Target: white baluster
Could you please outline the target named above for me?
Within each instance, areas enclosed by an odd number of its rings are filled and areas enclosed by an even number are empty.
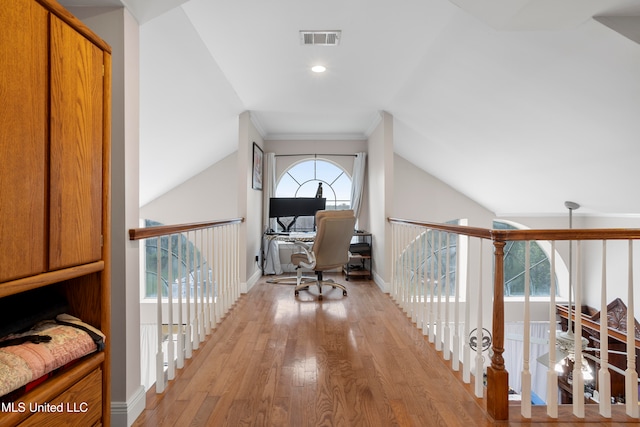
[[[442,244],[443,246],[442,236],[443,232],[439,232],[438,245],[438,295],[436,309],[436,340],[435,342],[437,351],[442,351],[443,336],[443,330],[441,309],[442,301],[442,293],[445,282],[442,269]]]
[[[419,227],[413,227],[411,244],[412,252],[412,273],[412,300],[412,322],[417,324],[419,328],[419,300],[418,302],[419,294],[418,290],[419,288],[419,266],[418,259]]]
[[[634,299],[633,282],[633,240],[629,240],[628,259],[628,280],[627,331],[627,368],[625,372],[625,390],[626,414],[631,417],[638,418],[639,414],[638,399],[638,375],[636,371],[635,333]]]
[[[397,228],[396,224],[391,224],[391,234],[392,238],[391,245],[392,254],[391,273],[391,281],[389,290],[391,298],[394,297],[397,281],[398,266],[397,264],[398,260],[397,255]]]
[[[229,302],[231,297],[231,263],[230,258],[232,247],[231,249],[230,240],[228,234],[228,227],[223,227],[223,231],[224,239],[223,237],[224,245],[225,249],[223,254],[224,258],[224,262],[223,273],[224,279],[223,279],[225,291],[224,293],[223,312],[226,316],[230,306]]]
[[[194,286],[192,298],[193,302],[193,313],[194,317],[193,324],[193,338],[192,340],[193,350],[197,350],[199,348],[201,327],[200,329],[200,314],[198,302],[201,276],[200,275],[200,252],[198,243],[199,231],[195,229],[194,233],[193,248],[193,260],[194,266],[193,270],[194,280]]]
[[[576,246],[576,272],[577,270],[575,285],[575,311],[574,345],[575,359],[573,373],[573,383],[572,394],[576,397],[573,401],[573,413],[576,417],[583,418],[585,414],[584,401],[584,379],[582,369],[582,321],[581,317],[582,297],[581,246],[581,241],[578,240]],[[569,318],[569,323],[572,321]]]
[[[163,327],[162,312],[162,273],[161,262],[162,256],[161,237],[157,237],[157,266],[156,264],[157,272],[156,286],[157,300],[157,342],[156,367],[156,393],[161,393],[165,390],[164,367],[163,336],[162,325]]]
[[[475,379],[474,388],[476,397],[483,398],[483,385],[484,380],[483,369],[482,343],[483,329],[482,314],[483,310],[482,295],[483,288],[482,283],[483,283],[482,276],[482,259],[483,241],[480,239],[479,270],[478,288],[477,309],[477,318],[476,341],[475,373]]]
[[[453,344],[453,349],[452,370],[459,371],[460,359],[460,337],[459,333],[460,325],[460,274],[461,256],[462,236],[456,234],[456,250],[455,285],[454,308],[454,321]]]
[[[470,333],[470,313],[471,297],[470,290],[471,286],[470,279],[470,268],[471,264],[470,259],[470,240],[467,250],[467,271],[465,295],[464,331],[463,334],[464,343],[463,348],[463,382],[469,384],[470,382],[470,366],[471,368],[470,359],[471,359],[470,354],[471,351],[469,343]]]
[[[598,374],[599,412],[603,417],[611,418],[611,384],[610,373],[608,367],[608,323],[605,317],[601,316],[600,327],[600,350],[601,366]],[[607,313],[607,295],[606,288],[607,284],[606,275],[606,249],[607,241],[603,239],[602,254],[602,269],[601,292],[601,313]]]
[[[557,374],[555,370],[556,356],[556,293],[555,253],[555,241],[551,241],[551,248],[550,273],[550,292],[549,315],[549,367],[547,371],[547,415],[553,418],[557,418],[558,414],[557,383]]]
[[[192,356],[193,345],[192,343],[193,335],[192,330],[191,307],[191,253],[190,232],[186,231],[186,264],[185,287],[186,313],[186,328],[185,333],[186,337],[185,346],[185,358],[189,360]]]
[[[214,231],[215,257],[214,265],[215,297],[215,321],[217,326],[221,320],[222,315],[221,302],[221,297],[222,293],[221,286],[222,279],[221,275],[222,265],[222,240],[219,226]]]
[[[174,328],[173,313],[173,266],[172,268],[173,260],[173,248],[172,244],[174,235],[170,235],[168,238],[168,246],[167,255],[168,263],[168,276],[167,280],[168,286],[167,307],[168,317],[168,327],[167,350],[167,357],[168,363],[167,372],[168,380],[173,380],[175,377],[175,364],[174,345],[173,332]]]
[[[209,259],[210,257],[211,287],[211,303],[210,310],[211,324],[213,330],[217,327],[216,308],[216,253],[216,228],[211,228],[211,245]]]
[[[431,265],[429,277],[430,275],[429,312],[429,342],[434,344],[435,338],[435,313],[434,309],[435,299],[436,274],[435,253],[435,249],[436,235],[437,231],[432,229],[431,234],[430,267]]]
[[[407,240],[406,236],[407,232],[406,229],[406,225],[402,225],[402,273],[398,298],[397,302],[402,310],[406,313],[405,302],[406,289],[407,273],[407,263],[406,240]]]
[[[179,325],[177,341],[177,368],[181,370],[184,366],[184,352],[185,332],[183,314],[183,289],[182,285],[183,279],[187,277],[184,273],[187,268],[183,268],[183,255],[182,250],[185,239],[183,235],[179,233],[178,238],[179,238],[178,247],[178,295],[178,327]]]
[[[446,269],[445,273],[446,277],[445,284],[445,308],[444,331],[444,349],[443,356],[445,360],[450,360],[451,356],[450,355],[451,346],[450,339],[450,321],[449,317],[450,289],[450,245],[451,233],[447,232],[446,236],[446,249],[445,253],[446,259]]]
[[[205,338],[204,306],[205,277],[204,274],[204,231],[203,229],[199,231],[200,240],[199,251],[199,272],[198,277],[200,301],[198,312],[199,323],[199,334],[200,338],[199,341],[200,343],[204,342]]]
[[[427,336],[429,328],[429,312],[428,308],[429,300],[428,296],[429,292],[429,273],[428,266],[429,258],[428,254],[429,248],[428,242],[429,230],[425,229],[423,234],[422,243],[422,261],[423,259],[422,268],[422,301],[423,319],[422,328],[423,336]]]
[[[525,241],[525,277],[524,300],[523,348],[523,357],[522,384],[521,415],[526,418],[531,418],[531,374],[529,369],[530,349],[530,276],[530,241]]]
[[[211,310],[212,304],[211,295],[212,283],[211,278],[209,273],[211,265],[211,241],[212,243],[211,235],[212,229],[207,227],[206,232],[206,257],[205,255],[206,265],[205,274],[206,292],[205,301],[206,299],[205,320],[206,334],[209,335],[211,334],[212,325]]]

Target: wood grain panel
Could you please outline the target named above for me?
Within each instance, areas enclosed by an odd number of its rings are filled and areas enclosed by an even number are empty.
[[[50,270],[93,261],[101,259],[102,211],[102,149],[103,127],[103,52],[58,18],[51,17],[51,137],[50,170]]]
[[[45,268],[45,207],[47,120],[47,12],[37,3],[17,0],[4,0],[0,9],[0,282],[43,272]]]
[[[69,303],[69,314],[77,317],[97,328],[102,330],[102,315],[100,279],[100,272],[97,273],[84,275],[64,282],[58,285],[59,290],[62,292]]]
[[[37,412],[19,426],[24,427],[32,426],[45,427],[76,426],[90,426],[94,425],[101,419],[102,413],[102,374],[100,369],[97,369],[81,380],[61,395],[49,402],[40,402],[41,407],[35,406],[32,408],[38,408],[42,407],[43,412]],[[46,412],[45,410],[55,408],[55,412]]]
[[[24,403],[25,407],[44,402],[48,402],[59,396],[93,371],[103,365],[105,360],[103,351],[87,356],[71,367],[63,371],[60,375],[56,375],[52,378],[48,380],[41,386],[37,387],[20,398],[19,402]],[[18,424],[28,418],[31,414],[27,411],[8,411],[4,412],[0,412],[0,426],[13,426]]]

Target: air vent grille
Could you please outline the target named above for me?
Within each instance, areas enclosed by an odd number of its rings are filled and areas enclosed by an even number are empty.
[[[300,31],[301,41],[302,45],[313,45],[334,46],[338,45],[340,41],[341,35],[341,31]]]

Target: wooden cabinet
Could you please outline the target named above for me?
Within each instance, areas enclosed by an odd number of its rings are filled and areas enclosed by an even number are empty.
[[[47,30],[48,12],[34,1],[5,0],[0,11],[0,131],[0,282],[45,272],[45,213],[47,176],[46,172],[48,125],[47,109],[48,97],[47,67],[48,61],[48,34]],[[15,262],[18,254],[22,257],[22,262]]]
[[[24,402],[52,402],[82,395],[91,400],[91,413],[81,417],[63,417],[68,425],[110,424],[110,128],[111,64],[110,47],[54,0],[4,0],[0,9],[0,178],[0,298],[47,286],[65,297],[69,306],[68,312],[99,329],[107,336],[105,350],[85,357],[71,368],[62,370],[20,398]],[[28,411],[24,413],[0,412],[0,425],[43,424]]]
[[[56,16],[51,18],[51,62],[50,66],[51,86],[50,148],[49,241],[49,269],[53,270],[98,260],[101,256],[102,163],[103,103],[103,51]]]
[[[8,0],[10,4],[3,4],[2,24],[0,28],[2,67],[1,145],[0,192],[0,234],[3,238],[0,247],[0,282],[94,261],[101,260],[102,205],[104,78],[104,51],[72,27],[34,1]],[[19,253],[24,262],[16,263],[15,257]]]

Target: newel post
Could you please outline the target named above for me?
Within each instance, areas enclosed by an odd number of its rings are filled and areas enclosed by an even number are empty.
[[[487,369],[487,411],[494,420],[506,420],[509,418],[508,399],[508,373],[505,369],[503,354],[504,350],[504,251],[505,241],[494,241],[494,287],[492,331],[493,338],[491,360],[491,364]]]

